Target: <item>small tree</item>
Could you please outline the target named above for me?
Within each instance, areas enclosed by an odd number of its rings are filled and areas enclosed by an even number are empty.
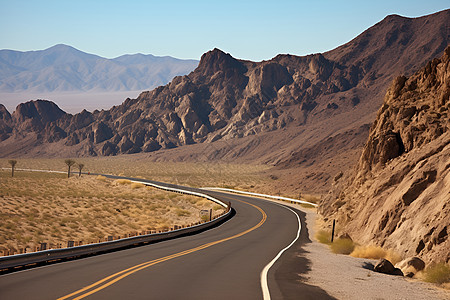
[[[71,159],[67,159],[66,158],[65,163],[68,167],[68,179],[70,176],[70,172],[71,168],[75,163],[75,161]]]
[[[7,162],[11,165],[12,171],[12,177],[14,177],[14,173],[15,165],[17,164],[17,160],[10,160]]]
[[[80,163],[78,163],[77,166],[79,170],[79,178],[81,175],[81,173],[84,166],[84,164]]]

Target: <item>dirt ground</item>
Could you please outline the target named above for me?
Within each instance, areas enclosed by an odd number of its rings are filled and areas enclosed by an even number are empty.
[[[301,274],[301,277],[306,279],[305,283],[319,287],[324,290],[330,295],[338,299],[352,300],[367,299],[399,299],[417,300],[430,299],[450,299],[450,290],[444,289],[434,284],[424,282],[418,279],[412,279],[404,277],[388,275],[372,271],[367,268],[368,264],[375,264],[376,260],[352,257],[347,255],[337,254],[332,253],[327,245],[319,243],[314,237],[316,232],[315,221],[316,223],[317,213],[315,209],[309,209],[301,208],[297,205],[282,203],[304,211],[306,214],[306,221],[311,242],[304,246],[305,253],[304,255],[309,262],[311,270],[305,274]]]

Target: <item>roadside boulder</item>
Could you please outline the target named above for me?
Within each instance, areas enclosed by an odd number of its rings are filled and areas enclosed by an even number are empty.
[[[408,277],[412,277],[418,272],[424,269],[425,267],[425,262],[421,259],[417,257],[411,257],[406,259],[405,259],[400,262],[395,266],[400,269],[401,269],[404,274]]]
[[[388,260],[384,259],[382,259],[375,265],[374,270],[375,271],[381,273],[392,275],[394,275],[403,276],[403,272],[398,268],[395,268],[393,264]]]

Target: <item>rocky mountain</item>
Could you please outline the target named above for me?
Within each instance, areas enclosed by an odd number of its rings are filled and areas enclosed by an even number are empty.
[[[239,60],[217,49],[205,53],[196,69],[188,75],[175,77],[169,84],[140,94],[137,99],[129,99],[112,109],[92,112],[84,111],[75,115],[55,113],[54,120],[47,122],[33,121],[41,116],[27,112],[35,106],[36,111],[54,110],[47,101],[35,101],[19,105],[10,119],[4,118],[0,156],[56,156],[112,155],[145,152],[159,160],[196,160],[201,159],[272,164],[282,173],[280,183],[289,182],[289,190],[327,190],[334,176],[338,171],[347,169],[357,158],[382,99],[382,92],[400,72],[411,74],[416,67],[441,54],[449,42],[450,9],[431,15],[413,19],[397,16],[389,16],[346,44],[327,53],[304,56],[279,55],[269,61],[255,62]]]
[[[149,89],[165,84],[170,81],[173,77],[191,72],[199,62],[195,60],[182,60],[169,57],[158,57],[151,55],[138,54],[121,56],[113,59],[108,59],[95,55],[85,53],[69,46],[60,44],[44,50],[23,52],[10,50],[0,50],[0,92],[48,92],[125,91],[131,91]]]
[[[362,244],[375,244],[394,249],[404,256],[419,256],[427,262],[450,261],[450,240],[448,236],[450,227],[450,46],[441,58],[430,60],[423,69],[408,77],[399,76],[393,82],[387,92],[384,101],[370,130],[370,134],[357,165],[354,170],[341,178],[336,178],[334,188],[321,204],[321,213],[329,220],[336,218],[341,228]]]

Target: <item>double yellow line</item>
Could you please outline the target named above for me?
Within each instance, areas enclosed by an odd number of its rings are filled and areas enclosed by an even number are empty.
[[[70,298],[74,300],[82,299],[103,289],[134,273],[159,263],[205,249],[210,247],[242,236],[262,226],[265,222],[267,218],[267,214],[259,207],[253,204],[239,200],[235,200],[254,207],[260,211],[262,215],[262,218],[259,223],[251,228],[233,236],[209,243],[187,250],[177,253],[161,258],[139,264],[111,275],[92,284],[58,299],[59,300],[69,299]]]

